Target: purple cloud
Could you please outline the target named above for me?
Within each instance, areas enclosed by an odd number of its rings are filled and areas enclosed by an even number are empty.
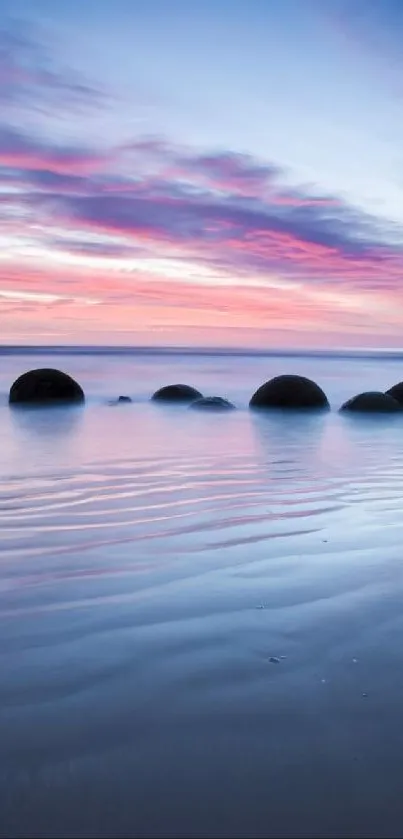
[[[44,241],[47,247],[57,251],[86,256],[93,256],[105,258],[140,258],[146,256],[150,256],[150,253],[143,248],[121,242],[103,241],[93,241],[60,236],[55,238],[46,237]]]
[[[81,172],[89,172],[106,164],[107,156],[101,152],[95,152],[87,148],[76,146],[63,146],[31,136],[8,126],[0,123],[0,166],[4,169],[16,169],[32,171],[49,171],[55,173],[72,173],[75,177]]]
[[[396,228],[353,208],[335,196],[324,196],[303,188],[285,187],[285,173],[276,165],[231,152],[202,154],[171,145],[162,139],[142,139],[108,153],[77,147],[64,147],[5,128],[0,129],[0,186],[4,180],[6,203],[12,201],[14,208],[23,207],[25,216],[40,225],[52,250],[62,228],[75,241],[70,251],[83,253],[83,246],[77,243],[87,231],[103,238],[104,245],[90,244],[86,251],[126,257],[137,249],[157,248],[160,255],[181,257],[237,274],[300,278],[310,282],[341,281],[367,288],[377,284],[396,284],[403,268],[403,250],[397,239]],[[11,183],[20,186],[17,195],[6,190]]]
[[[45,38],[31,27],[20,22],[11,22],[0,30],[0,104],[4,115],[5,109],[24,108],[30,111],[59,110],[78,109],[99,106],[105,103],[105,94],[90,83],[83,79],[70,68],[60,67],[54,56],[55,49],[47,49]]]

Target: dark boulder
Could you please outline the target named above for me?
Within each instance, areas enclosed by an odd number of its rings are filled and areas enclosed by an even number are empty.
[[[9,403],[55,404],[73,402],[81,402],[85,399],[83,390],[77,382],[66,373],[53,369],[34,369],[20,376],[13,384],[10,390]]]
[[[132,399],[128,396],[127,396],[122,395],[117,398],[118,399],[110,400],[108,404],[112,406],[120,404],[125,404],[132,403]]]
[[[386,391],[386,395],[388,395],[395,399],[403,408],[403,382],[399,382],[399,383],[395,385]]]
[[[373,392],[363,392],[353,397],[343,404],[340,410],[345,411],[376,413],[396,413],[403,409],[396,400],[390,395],[375,391]]]
[[[227,400],[220,397],[215,396],[213,397],[203,397],[191,403],[190,408],[194,409],[207,410],[214,410],[218,411],[225,410],[234,410],[235,406]]]
[[[314,382],[307,378],[296,375],[281,375],[274,378],[262,385],[251,398],[250,403],[250,408],[267,409],[273,408],[290,409],[329,409],[329,403],[325,394],[321,388]]]
[[[201,399],[203,395],[196,389],[190,386],[182,384],[175,384],[173,385],[165,386],[155,392],[152,397],[152,400],[159,401],[185,403],[190,403],[197,399]]]

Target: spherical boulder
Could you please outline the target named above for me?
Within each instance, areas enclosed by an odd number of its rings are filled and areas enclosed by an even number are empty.
[[[402,406],[390,395],[375,391],[373,392],[370,391],[361,393],[351,398],[341,406],[341,411],[363,412],[370,413],[395,413],[402,410]]]
[[[174,384],[172,385],[165,386],[155,392],[152,397],[152,400],[157,401],[184,403],[190,403],[197,399],[204,397],[199,391],[192,387],[184,384]]]
[[[189,407],[193,409],[208,410],[218,411],[233,410],[236,408],[232,403],[225,399],[217,396],[212,397],[203,397],[192,402]]]
[[[50,405],[59,403],[84,402],[84,392],[78,383],[66,373],[58,370],[45,368],[31,370],[20,376],[12,385],[9,396],[9,402],[13,404],[21,403],[42,404]]]
[[[329,402],[324,392],[316,383],[305,377],[296,375],[280,375],[263,384],[254,394],[249,403],[251,408],[265,409],[276,408],[296,410],[305,409],[329,409]]]
[[[388,390],[386,391],[386,395],[388,395],[395,399],[403,408],[403,382],[399,382]]]

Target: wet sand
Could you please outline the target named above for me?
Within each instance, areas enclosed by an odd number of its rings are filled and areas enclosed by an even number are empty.
[[[1,782],[0,837],[401,837],[403,820],[401,785],[403,669],[403,572],[402,567],[403,427],[399,418],[351,421],[334,413],[301,421],[256,417],[246,410],[247,394],[253,390],[249,363],[242,371],[221,359],[218,363],[200,361],[187,373],[196,387],[211,379],[211,390],[236,401],[240,410],[216,417],[148,405],[142,392],[132,406],[112,407],[105,400],[114,394],[115,362],[99,370],[84,360],[77,376],[93,394],[80,412],[11,414],[4,402],[0,409],[2,464],[0,488],[0,725]],[[333,400],[342,402],[341,371],[324,383]],[[344,369],[349,392],[363,379],[363,367]],[[393,384],[394,372],[385,371],[386,385]],[[162,382],[161,367],[152,374]]]

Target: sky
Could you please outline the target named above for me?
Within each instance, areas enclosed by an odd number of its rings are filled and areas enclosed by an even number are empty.
[[[208,346],[264,348],[403,347],[403,3],[398,0],[70,0],[0,0],[0,344],[75,344]]]

